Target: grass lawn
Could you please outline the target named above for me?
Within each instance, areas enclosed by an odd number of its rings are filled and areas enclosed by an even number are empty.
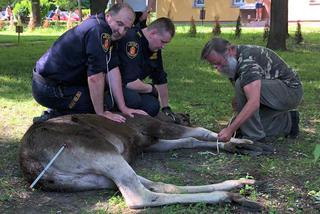
[[[320,162],[315,162],[313,153],[316,145],[320,143],[320,65],[320,28],[301,28],[306,43],[296,46],[291,37],[288,41],[288,51],[277,53],[299,72],[304,88],[304,99],[299,108],[301,119],[301,136],[296,140],[289,140],[282,138],[273,143],[277,150],[276,155],[255,157],[227,154],[214,155],[198,150],[173,151],[168,153],[144,154],[134,164],[137,173],[153,180],[182,185],[196,185],[220,182],[226,179],[235,179],[248,176],[263,182],[255,187],[246,187],[238,191],[265,205],[270,213],[320,213]],[[33,100],[31,92],[31,80],[32,70],[37,60],[50,46],[63,31],[56,29],[42,30],[38,29],[34,32],[26,32],[22,34],[20,46],[17,45],[17,35],[10,31],[0,31],[0,168],[0,213],[190,213],[242,213],[248,211],[233,204],[211,205],[200,203],[192,205],[176,205],[133,211],[127,208],[120,193],[108,190],[77,193],[49,193],[38,190],[32,191],[28,190],[28,185],[23,179],[20,171],[17,157],[20,139],[32,123],[32,118],[39,115],[44,108],[39,105]],[[168,74],[171,106],[174,111],[189,113],[194,125],[201,126],[216,131],[225,126],[232,115],[231,102],[233,95],[233,89],[227,80],[215,72],[213,68],[199,59],[202,47],[211,37],[209,26],[199,27],[197,36],[192,38],[187,35],[188,27],[179,26],[177,35],[163,52],[165,68]],[[253,29],[243,28],[241,40],[234,40],[232,28],[223,28],[222,37],[236,44],[247,44],[266,45],[262,40],[263,28]],[[294,28],[290,29],[290,34],[294,35]]]

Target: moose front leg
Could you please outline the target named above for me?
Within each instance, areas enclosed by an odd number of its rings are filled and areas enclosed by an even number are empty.
[[[198,128],[188,128],[188,131],[183,133],[183,136],[181,137],[193,137],[201,140],[210,141],[217,141],[218,135],[218,134],[214,132],[207,129],[200,127],[196,127]],[[242,144],[250,144],[254,143],[252,141],[247,139],[231,138],[230,141],[231,143]]]
[[[221,150],[232,153],[236,153],[254,155],[269,154],[273,153],[273,149],[265,145],[257,143],[252,144],[250,143],[242,143],[240,144],[228,142],[228,143],[213,141],[214,142],[199,140],[192,137],[183,138],[174,140],[167,140],[159,139],[158,142],[144,149],[144,151],[159,152],[164,152],[172,150],[181,149],[191,149],[198,148],[214,150],[218,148]],[[242,139],[237,139],[240,140]]]

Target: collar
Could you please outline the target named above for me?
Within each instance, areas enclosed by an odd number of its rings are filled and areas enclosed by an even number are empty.
[[[103,23],[107,24],[105,16],[105,13],[102,12],[102,13],[91,15],[90,18],[91,19],[97,20],[99,23],[99,24]]]
[[[142,45],[144,50],[146,50],[146,52],[148,55],[149,56],[153,55],[156,52],[151,51],[149,48],[149,42],[143,33],[141,28],[139,28],[139,30],[137,32],[138,37],[141,39]]]

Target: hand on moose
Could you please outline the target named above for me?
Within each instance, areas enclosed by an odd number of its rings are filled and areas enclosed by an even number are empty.
[[[130,117],[134,117],[134,114],[148,115],[145,111],[137,109],[134,109],[126,107],[121,110],[123,114],[124,114]]]
[[[150,93],[151,95],[157,98],[159,97],[159,94],[157,89],[154,84],[150,84],[152,88],[151,92]]]
[[[232,129],[228,127],[223,129],[219,132],[218,137],[219,141],[226,142],[230,141],[231,138],[234,132],[232,131],[234,130],[230,130]]]
[[[171,118],[173,121],[173,122],[178,123],[180,123],[179,117],[178,119],[177,117],[174,112],[173,112],[169,106],[167,106],[162,108],[162,112],[167,116]]]
[[[122,123],[126,121],[126,118],[121,115],[113,113],[109,111],[104,111],[102,115],[100,116],[103,116],[107,118],[116,122]]]

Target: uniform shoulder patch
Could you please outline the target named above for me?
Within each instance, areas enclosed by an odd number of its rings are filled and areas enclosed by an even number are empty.
[[[134,41],[129,41],[131,42],[127,42],[126,47],[126,52],[128,57],[132,59],[134,59],[138,54],[139,49],[139,45],[138,43]]]
[[[101,43],[102,47],[105,52],[108,52],[111,44],[111,36],[107,33],[102,33],[101,36]]]

